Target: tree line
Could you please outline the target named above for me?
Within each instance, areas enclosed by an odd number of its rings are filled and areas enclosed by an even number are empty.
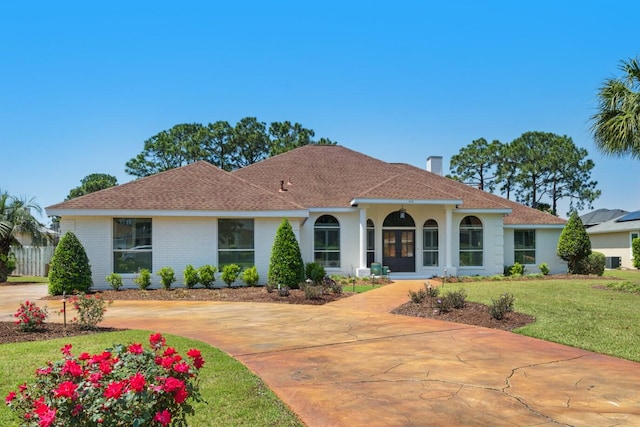
[[[582,209],[586,206],[591,207],[592,202],[601,195],[601,191],[596,189],[597,181],[591,180],[591,172],[595,165],[593,161],[587,158],[588,154],[587,150],[576,146],[570,137],[546,132],[526,132],[511,142],[506,144],[494,139],[490,144],[486,139],[481,138],[462,148],[459,153],[453,156],[450,164],[451,178],[467,183],[489,192],[498,192],[508,199],[514,198],[519,203],[557,215],[558,203],[561,199],[569,199],[571,209]]]

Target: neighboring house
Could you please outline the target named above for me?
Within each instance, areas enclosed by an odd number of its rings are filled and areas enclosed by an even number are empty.
[[[596,225],[618,218],[628,213],[627,211],[618,209],[598,209],[580,216],[582,222],[585,228],[589,228]]]
[[[340,146],[308,145],[229,173],[202,161],[83,196],[48,207],[47,214],[60,216],[61,232],[73,231],[83,244],[90,259],[96,287],[106,287],[104,277],[115,270],[130,283],[139,268],[147,268],[155,272],[166,265],[175,269],[180,282],[185,266],[239,264],[245,267],[256,265],[263,284],[266,280],[274,237],[283,217],[288,219],[298,239],[304,261],[322,263],[329,274],[369,276],[372,261],[388,266],[394,278],[424,278],[438,275],[485,275],[502,274],[506,266],[518,261],[526,265],[529,272],[537,272],[539,263],[547,263],[553,272],[566,272],[566,264],[555,255],[558,238],[565,224],[564,220],[407,164],[388,163]],[[430,158],[437,170],[442,158]]]
[[[596,225],[587,229],[588,234],[591,242],[592,250],[603,253],[606,258],[606,268],[613,268],[621,267],[626,268],[633,268],[633,259],[631,245],[633,239],[640,237],[640,210],[635,212],[627,213],[614,219]]]

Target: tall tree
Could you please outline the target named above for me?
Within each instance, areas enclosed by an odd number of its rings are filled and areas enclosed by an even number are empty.
[[[234,128],[226,121],[217,121],[207,125],[207,129],[206,136],[203,141],[203,148],[207,155],[205,159],[210,163],[224,170],[231,171],[236,167],[237,161],[237,157],[236,150],[234,146]]]
[[[12,196],[5,192],[0,191],[0,282],[5,282],[9,273],[8,264],[11,246],[21,247],[21,243],[16,239],[19,233],[28,235],[32,237],[34,245],[39,245],[48,239],[48,235],[42,231],[44,226],[32,215],[32,211],[42,214],[42,210],[40,206],[35,203],[34,199],[27,200],[23,198]]]
[[[550,148],[555,142],[555,135],[551,133],[539,132],[526,132],[512,142],[510,145],[511,152],[518,166],[518,170],[515,177],[515,181],[517,185],[516,195],[519,202],[535,208],[542,197],[548,184],[548,168]]]
[[[512,191],[515,191],[516,185],[516,177],[518,170],[518,162],[516,155],[511,147],[511,144],[502,144],[499,151],[498,156],[499,162],[497,166],[496,177],[496,185],[500,185],[500,193],[505,195],[506,198],[510,200]]]
[[[270,152],[270,140],[266,128],[266,123],[260,122],[254,117],[245,117],[238,122],[234,128],[233,137],[233,144],[235,148],[237,157],[237,167],[244,167],[264,159],[268,157]]]
[[[452,178],[465,183],[475,186],[481,190],[490,191],[495,190],[498,160],[498,154],[502,144],[496,140],[489,144],[483,137],[474,141],[470,144],[462,148],[459,153],[451,158],[450,167],[453,172]]]
[[[571,138],[566,135],[555,139],[555,143],[550,146],[548,184],[546,192],[551,200],[551,212],[557,216],[558,200],[565,199],[570,199],[570,210],[582,209],[586,206],[591,207],[593,201],[601,195],[601,191],[596,189],[597,181],[591,180],[591,172],[595,165],[593,161],[587,158],[588,154],[587,149],[576,147]]]
[[[621,62],[620,69],[626,74],[621,78],[606,79],[598,94],[598,112],[591,117],[592,124],[591,128],[596,145],[602,152],[609,155],[624,156],[640,159],[640,68],[639,57]]]
[[[298,123],[291,124],[288,120],[283,122],[272,122],[269,127],[269,134],[271,139],[270,156],[272,156],[283,153],[302,146],[313,143],[312,138],[315,134],[313,130],[304,128]]]
[[[71,190],[66,200],[69,200],[87,194],[118,185],[116,177],[108,174],[96,173],[85,176],[81,181],[81,185]]]
[[[179,124],[166,131],[162,131],[144,142],[144,151],[126,163],[126,172],[131,175],[139,177],[147,176],[178,167],[203,159],[205,155],[202,148],[203,140],[207,135],[202,124],[192,123],[194,124]]]

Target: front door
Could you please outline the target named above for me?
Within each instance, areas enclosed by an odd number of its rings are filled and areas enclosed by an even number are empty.
[[[388,230],[383,230],[383,265],[389,267],[390,272],[415,272],[415,230]]]

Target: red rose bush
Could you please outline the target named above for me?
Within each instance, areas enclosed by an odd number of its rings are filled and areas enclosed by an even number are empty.
[[[145,349],[139,342],[126,346],[119,344],[99,354],[82,353],[77,356],[72,355],[72,345],[65,345],[61,350],[64,356],[62,360],[48,363],[46,367],[37,369],[35,383],[20,385],[17,392],[13,391],[6,396],[5,403],[19,414],[22,426],[46,427],[59,426],[186,426],[186,416],[195,412],[189,401],[201,401],[197,376],[199,371],[205,363],[198,349],[190,349],[184,359],[173,347],[167,347],[165,338],[158,334],[151,334],[150,339],[150,349]]]

